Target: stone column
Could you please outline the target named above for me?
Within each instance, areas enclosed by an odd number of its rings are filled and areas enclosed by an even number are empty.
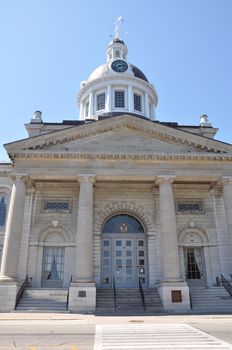
[[[28,251],[29,249],[29,237],[30,233],[32,216],[32,212],[34,196],[35,192],[34,183],[31,179],[32,178],[27,178],[26,183],[27,188],[26,190],[25,199],[24,214],[22,230],[22,235],[20,251],[19,263],[18,270],[18,275],[21,280],[24,280],[27,274]]]
[[[18,280],[18,268],[19,256],[21,241],[23,219],[25,198],[25,185],[22,177],[16,176],[12,189],[7,221],[6,227],[4,244],[2,260],[0,280]]]
[[[93,92],[91,92],[89,96],[89,117],[92,118],[94,114],[94,99]]]
[[[160,221],[162,241],[163,271],[163,280],[160,285],[159,291],[163,302],[164,308],[167,310],[187,310],[190,308],[189,297],[189,290],[187,284],[180,278],[180,265],[178,251],[178,245],[176,220],[174,200],[172,188],[172,184],[175,178],[174,176],[158,176],[156,182],[159,186],[160,202]]]
[[[86,312],[94,312],[96,301],[96,288],[93,279],[93,184],[95,181],[95,176],[91,175],[82,175],[77,177],[80,184],[77,221],[76,244],[76,256],[75,275],[70,287],[70,297],[69,308],[71,311]]]
[[[162,238],[163,256],[163,277],[164,281],[176,280],[180,280],[180,268],[178,252],[178,245],[176,223],[175,210],[173,194],[172,189],[173,176],[165,176],[167,177],[158,178],[157,183],[159,184],[160,198],[160,217]]]
[[[148,95],[149,94],[145,93],[144,104],[145,115],[147,118],[151,118],[150,114],[149,99]]]
[[[11,311],[14,309],[15,305],[17,290],[19,285],[18,280],[18,269],[20,249],[21,244],[22,230],[24,209],[25,195],[25,186],[23,177],[19,176],[16,176],[13,184],[9,208],[7,221],[5,235],[1,268],[0,281],[0,311]]]
[[[110,84],[108,87],[107,85],[107,94],[106,105],[106,109],[108,112],[112,112],[112,88]]]
[[[230,176],[226,177],[222,177],[221,180],[223,187],[223,195],[224,201],[225,213],[227,225],[228,233],[230,241],[231,247],[232,249],[232,177]]]
[[[128,89],[128,112],[132,113],[134,110],[134,106],[133,95],[132,88],[129,84]]]

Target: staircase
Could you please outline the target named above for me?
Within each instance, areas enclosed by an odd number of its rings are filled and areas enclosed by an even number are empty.
[[[227,314],[232,314],[232,298],[225,289],[224,287],[220,286],[214,287],[209,288],[199,287],[196,288],[190,287],[190,291],[192,307],[192,313],[198,313],[202,314],[205,313],[209,313],[213,314],[215,313],[220,314],[218,313]]]
[[[40,312],[45,313],[52,312],[61,313],[68,312],[66,309],[66,305],[68,289],[35,289],[27,288],[24,292],[16,308],[16,311],[21,312]]]
[[[114,293],[113,289],[98,289],[97,292],[96,310],[96,314],[101,315],[150,315],[164,312],[163,311],[163,307],[160,298],[156,289],[143,289],[144,294],[145,304],[145,311],[144,309],[140,291],[139,289],[127,289],[116,289],[116,311],[115,308]]]

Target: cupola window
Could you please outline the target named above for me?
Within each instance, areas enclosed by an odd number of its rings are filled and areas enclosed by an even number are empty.
[[[114,93],[114,104],[115,108],[125,108],[125,92],[121,90],[116,90]]]
[[[105,93],[100,93],[102,94],[98,94],[97,97],[97,111],[100,110],[106,109],[105,108]]]
[[[115,51],[115,56],[116,58],[120,58],[120,51],[118,50]]]
[[[134,95],[134,110],[139,111],[141,112],[142,110],[142,100],[141,95],[140,95],[136,93]]]

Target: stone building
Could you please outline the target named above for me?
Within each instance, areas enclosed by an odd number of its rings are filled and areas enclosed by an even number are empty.
[[[202,116],[199,125],[179,125],[175,122],[158,122],[155,117],[157,94],[154,87],[139,68],[127,61],[127,46],[117,35],[108,45],[106,62],[97,68],[81,86],[77,100],[80,107],[80,120],[66,120],[61,123],[43,123],[41,112],[36,111],[33,118],[26,126],[28,138],[4,145],[12,162],[0,164],[0,244],[1,250],[0,311],[9,311],[15,308],[17,290],[28,275],[31,288],[69,289],[69,310],[75,312],[94,312],[96,304],[96,291],[100,289],[134,289],[138,288],[158,290],[164,309],[176,311],[188,311],[190,307],[189,291],[193,288],[213,288],[218,277],[222,274],[229,278],[232,271],[232,145],[213,139],[217,131],[208,121],[207,116]]]

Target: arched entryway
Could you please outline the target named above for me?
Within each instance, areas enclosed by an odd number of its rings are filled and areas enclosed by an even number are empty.
[[[139,278],[145,288],[148,284],[147,251],[147,241],[144,227],[140,221],[132,215],[123,213],[110,217],[105,223],[102,230],[102,243],[101,284],[103,288],[112,288],[114,283],[116,288],[137,288],[139,285]]]
[[[189,228],[182,231],[180,235],[179,240],[181,243],[182,248],[181,252],[183,263],[183,268],[185,277],[187,282],[190,287],[194,287],[205,286],[207,282],[206,269],[205,255],[205,251],[204,251],[208,244],[206,235],[203,232],[196,228]]]
[[[64,268],[65,248],[58,245],[64,243],[64,237],[59,233],[52,233],[47,236],[45,240],[45,244],[43,252],[43,257],[42,280],[42,287],[53,288],[59,288],[63,287],[64,273]]]

